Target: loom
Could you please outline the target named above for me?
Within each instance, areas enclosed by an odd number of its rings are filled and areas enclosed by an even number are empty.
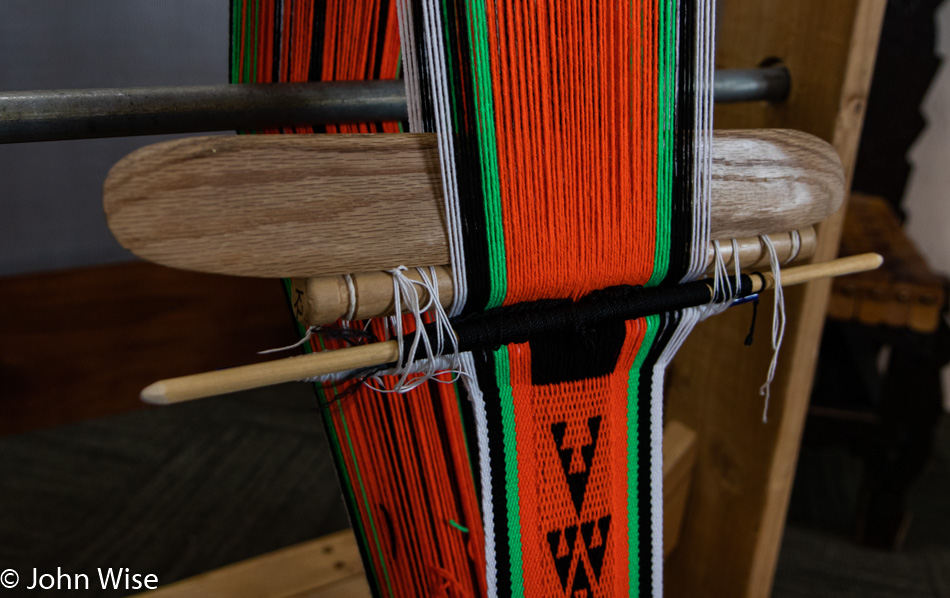
[[[153,224],[160,224],[154,231],[153,238],[148,238],[127,233],[125,228],[126,224],[120,223],[121,218],[120,213],[128,217],[133,229],[135,221],[141,223],[142,211],[136,213],[136,208],[146,207],[152,202],[152,207],[161,206],[165,200],[158,191],[162,186],[162,182],[154,177],[160,178],[166,169],[157,167],[155,162],[149,162],[143,154],[129,158],[125,166],[140,164],[141,170],[136,174],[132,168],[122,174],[117,170],[110,176],[111,192],[107,187],[107,206],[113,206],[114,210],[106,209],[110,214],[110,223],[116,231],[117,236],[122,240],[124,244],[145,257],[162,263],[206,271],[212,271],[239,275],[296,276],[302,280],[295,283],[297,289],[307,298],[307,303],[316,305],[306,310],[308,315],[304,318],[308,324],[329,319],[345,308],[345,315],[357,316],[357,313],[364,316],[364,312],[358,312],[349,308],[351,304],[358,304],[367,303],[352,295],[357,287],[356,282],[351,286],[340,282],[340,275],[350,275],[351,281],[359,282],[363,276],[366,281],[371,277],[379,277],[378,271],[397,265],[402,265],[402,259],[396,260],[397,263],[391,263],[374,258],[364,262],[346,262],[342,265],[324,270],[303,269],[312,267],[312,262],[321,259],[320,257],[315,258],[311,250],[304,247],[299,255],[293,257],[289,264],[281,264],[279,269],[273,263],[253,264],[255,256],[259,255],[256,245],[253,250],[246,244],[251,237],[238,234],[234,243],[245,243],[246,255],[241,255],[239,246],[235,250],[239,257],[228,265],[225,260],[219,259],[222,254],[204,253],[202,257],[189,263],[186,259],[192,259],[196,255],[201,255],[201,250],[194,248],[181,248],[179,243],[180,252],[171,251],[172,257],[168,257],[169,254],[158,255],[150,252],[155,248],[150,241],[160,241],[163,235],[167,236],[168,226],[175,222],[174,217],[160,216]],[[747,232],[751,234],[760,233],[776,233],[776,237],[780,236],[785,231],[799,229],[804,230],[804,235],[799,234],[799,240],[795,241],[792,235],[788,235],[788,242],[785,248],[784,258],[804,257],[816,250],[814,242],[802,244],[802,239],[815,239],[814,235],[807,226],[833,212],[836,206],[833,193],[810,193],[811,198],[821,197],[822,201],[818,201],[820,217],[814,220],[806,220],[794,222],[788,227],[782,227],[772,230],[758,228],[753,224],[753,230]],[[825,166],[817,167],[818,172],[830,173],[830,180],[837,181],[829,185],[827,180],[817,184],[815,188],[830,189],[839,188],[838,197],[842,186],[842,178],[841,173],[833,164],[829,167],[826,161]],[[744,246],[749,255],[754,256],[747,261],[740,257],[735,259],[741,263],[748,264],[757,262],[765,251],[762,245],[757,242],[749,242],[741,247],[738,243],[735,247],[740,255]],[[327,308],[322,307],[326,303],[310,301],[310,299],[320,294],[320,289],[335,287],[338,292],[342,285],[347,287],[347,291],[352,294],[341,293],[338,298],[330,302]],[[423,266],[443,266],[449,262],[445,257],[445,245],[439,246],[438,242],[433,250],[437,257],[422,256],[421,262],[414,265]],[[212,154],[230,155],[230,151],[218,150],[218,148],[225,148],[226,141],[199,141],[194,142],[195,146],[190,146],[190,151],[195,151],[195,148],[210,150]],[[384,276],[383,282],[368,282],[359,285],[361,297],[364,293],[371,294],[379,294],[379,289],[387,288],[390,283]],[[568,587],[579,588],[584,585],[578,586],[578,568],[571,562],[573,568],[567,577],[561,577],[562,589],[567,592]],[[248,152],[256,151],[273,154],[276,150],[276,145],[268,149],[264,140],[250,142],[248,139],[246,148]],[[380,306],[369,309],[365,314],[375,316],[388,314],[395,310],[386,298],[378,302],[385,304]],[[604,524],[602,519],[597,522],[596,526],[599,532],[595,532],[592,527],[589,533],[601,536],[601,541],[606,542],[605,537],[608,532],[609,524]],[[570,453],[571,447],[565,444],[564,430],[555,433],[555,441],[558,446],[558,450],[562,449]],[[646,595],[656,592],[658,586],[650,582],[644,587],[641,580],[642,595]],[[570,548],[564,549],[560,546],[555,546],[552,551],[552,556],[556,563],[558,558],[564,558],[560,554],[565,550],[572,553]],[[378,574],[374,586],[379,593],[386,594],[385,583],[380,581],[382,578]],[[742,236],[735,232],[744,229],[738,228],[731,231],[727,228],[722,231],[724,235],[718,238],[727,239],[731,236]],[[599,544],[592,536],[583,538],[588,551]],[[574,459],[580,458],[581,449],[591,444],[584,445],[582,440],[575,440],[577,448],[574,453]],[[365,561],[371,570],[376,565],[373,556],[364,553]],[[154,153],[153,157],[160,161],[168,149],[153,149]],[[804,171],[811,172],[817,172],[813,162],[811,165],[803,164],[796,165]],[[177,205],[183,205],[189,198],[194,199],[201,194],[189,196],[186,191],[179,199],[182,203]],[[576,475],[574,465],[565,466],[564,475]],[[408,255],[414,258],[420,258],[419,253],[411,249],[412,245],[409,243]],[[780,195],[773,199],[776,205],[782,205],[787,196],[783,197]],[[204,166],[196,162],[192,175],[204,170]],[[723,221],[734,220],[734,214],[724,210],[723,214],[729,213],[729,216],[723,216]],[[754,190],[749,191],[748,197],[762,197],[761,193]],[[116,182],[120,178],[120,174],[127,176],[124,187]],[[235,143],[236,151],[243,151],[240,145],[245,142],[245,138]],[[164,204],[159,210],[171,210],[175,203]],[[579,542],[581,537],[588,533],[582,530],[581,536],[574,535],[572,539]],[[210,157],[199,153],[192,154],[196,159]],[[282,226],[289,226],[290,216],[279,224]],[[432,205],[434,205],[430,200],[427,209],[430,216],[433,211]],[[590,438],[596,436],[595,428],[590,426]],[[181,144],[179,147],[189,152],[188,144]],[[255,272],[248,271],[251,265],[260,268]],[[477,574],[475,574],[473,583],[474,587],[478,587]],[[207,225],[207,221],[199,221],[196,225],[201,226]],[[279,158],[274,164],[275,169],[282,162]],[[185,226],[179,215],[178,226]],[[136,206],[136,202],[129,199],[141,200],[142,203]],[[252,214],[247,217],[253,219],[261,217]],[[132,189],[136,192],[130,192],[121,197],[128,189]],[[454,294],[456,286],[448,285]],[[439,297],[440,301],[444,298],[450,304],[449,297]],[[565,531],[559,540],[567,538]],[[422,293],[422,301],[426,300],[425,293]],[[322,310],[326,313],[311,315]],[[219,238],[208,244],[216,242],[221,243]],[[456,521],[452,520],[457,525],[465,527]],[[449,276],[443,276],[442,281],[446,280]],[[593,583],[597,585],[598,581],[594,578]],[[200,183],[196,183],[194,187],[200,187]],[[153,188],[149,189],[149,184],[154,184]],[[177,188],[175,192],[181,192],[181,188]],[[451,269],[446,269],[446,273],[451,273]],[[820,146],[811,146],[812,149],[816,149]],[[827,156],[827,150],[821,150]],[[364,176],[372,176],[372,172]],[[180,262],[179,257],[186,260]],[[561,441],[557,440],[559,433]],[[433,289],[425,291],[431,293]],[[590,560],[586,561],[590,567]],[[433,192],[432,196],[439,195]],[[803,253],[802,248],[807,246]],[[587,463],[588,470],[591,465]],[[112,218],[117,218],[114,223]],[[243,159],[249,159],[246,155]],[[588,578],[587,583],[592,582]],[[655,578],[652,582],[658,582]],[[561,459],[565,458],[563,453]],[[293,144],[287,144],[288,147]],[[243,258],[252,258],[247,260]]]

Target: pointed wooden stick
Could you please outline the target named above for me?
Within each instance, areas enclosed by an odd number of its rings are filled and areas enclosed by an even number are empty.
[[[307,379],[330,374],[396,362],[399,356],[396,340],[306,355],[159,381],[148,386],[141,393],[142,401],[154,404],[170,404],[287,382]],[[795,285],[819,279],[876,269],[884,260],[879,254],[870,253],[833,260],[828,262],[788,268],[781,272],[783,286]],[[754,277],[753,293],[772,288],[774,281],[771,273],[763,273],[761,277]]]

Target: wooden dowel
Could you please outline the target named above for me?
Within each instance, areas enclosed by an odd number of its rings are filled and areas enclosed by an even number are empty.
[[[398,356],[396,341],[391,341],[353,347],[343,350],[315,353],[226,369],[163,380],[147,386],[141,393],[142,401],[155,404],[168,404],[289,382],[396,361]]]
[[[392,315],[395,311],[392,275],[386,272],[354,273],[346,276],[331,276],[293,279],[292,286],[293,307],[296,318],[305,326],[314,326],[332,323],[339,319],[356,320]],[[810,226],[799,231],[769,234],[781,263],[785,264],[812,256],[817,244],[815,229]],[[760,237],[737,239],[740,266],[747,270],[769,264],[768,253]],[[448,307],[453,299],[452,273],[450,266],[435,266],[441,306]],[[729,240],[720,240],[720,248],[725,265],[730,269],[733,264],[733,246]],[[421,305],[429,302],[429,294],[423,285],[414,285]],[[713,275],[714,247],[710,244],[707,254],[707,274]],[[404,274],[409,278],[418,282],[422,278],[416,269],[409,269]],[[793,236],[798,233],[798,243],[794,242]]]
[[[145,388],[141,394],[142,401],[154,404],[169,404],[288,382],[395,362],[398,358],[398,346],[395,340],[318,353],[159,381]],[[819,279],[876,269],[884,260],[879,254],[869,253],[821,263],[788,268],[781,272],[783,286],[795,285]],[[754,278],[753,293],[771,288],[774,281],[770,273]]]
[[[796,231],[777,233],[770,233],[766,235],[773,243],[780,263],[784,265],[790,264],[813,256],[817,246],[817,234],[814,226],[808,226]],[[737,243],[739,250],[739,263],[743,271],[769,265],[769,255],[766,247],[760,236],[737,238]],[[726,267],[731,269],[733,265],[733,251],[731,239],[719,239],[720,249]],[[711,276],[714,272],[714,249],[711,242],[707,252],[707,268],[706,273]],[[798,243],[794,243],[793,234],[798,234]]]
[[[826,262],[784,269],[780,271],[782,286],[792,286],[820,279],[831,278],[854,273],[875,270],[883,263],[883,257],[876,253],[867,253],[840,258]],[[771,289],[774,285],[774,278],[771,272],[762,272],[765,282],[764,289]],[[763,289],[756,289],[754,283],[753,292],[758,292]]]
[[[325,325],[339,319],[356,320],[392,315],[395,311],[392,275],[386,272],[371,272],[346,275],[292,279],[293,308],[297,319],[305,326]],[[817,243],[817,237],[814,228],[809,226],[799,231],[769,234],[782,264],[813,256]],[[746,269],[768,265],[769,257],[761,237],[748,237],[737,240],[740,265]],[[450,266],[435,266],[441,306],[449,307],[454,295]],[[721,240],[720,247],[725,266],[732,268],[733,263],[733,248],[730,240]],[[429,295],[424,286],[414,285],[421,305],[429,302]],[[710,244],[707,254],[707,274],[713,275],[714,247]],[[404,273],[409,278],[418,282],[422,277],[414,268]],[[793,236],[798,233],[798,243],[794,242]]]

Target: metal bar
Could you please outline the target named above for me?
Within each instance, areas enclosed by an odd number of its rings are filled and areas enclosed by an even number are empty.
[[[785,66],[749,69],[724,69],[715,71],[714,84],[714,95],[716,103],[730,103],[754,101],[781,101],[786,100],[790,92],[791,82],[789,72]]]
[[[7,143],[234,130],[255,130],[293,126],[407,120],[406,94],[403,80],[385,81],[254,84],[171,87],[0,92],[0,143]],[[789,85],[788,71],[780,68],[717,71],[715,78],[715,101],[780,100],[787,96]]]
[[[0,142],[5,143],[232,130],[257,130],[282,126],[401,120],[407,119],[405,87],[402,80],[385,81],[222,85],[140,88],[0,92]]]

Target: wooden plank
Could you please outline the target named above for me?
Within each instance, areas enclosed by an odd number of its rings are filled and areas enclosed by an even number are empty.
[[[279,281],[228,277],[181,271],[146,263],[127,263],[114,265],[0,278],[0,294],[3,298],[0,327],[0,436],[143,408],[137,396],[142,387],[160,377],[216,369],[259,360],[257,350],[287,345],[296,339],[291,316],[276,309],[285,299]]]
[[[679,421],[671,421],[664,427],[663,442],[663,482],[664,504],[664,556],[668,556],[677,546],[694,469],[696,450],[696,433]]]
[[[293,596],[288,598],[369,598],[372,594],[369,586],[364,574],[360,573],[323,586],[318,588],[315,588]]]
[[[820,282],[786,293],[788,326],[771,398],[768,424],[762,424],[763,401],[757,388],[764,381],[771,355],[767,330],[772,309],[759,309],[759,333],[752,348],[742,346],[751,320],[750,308],[735,309],[701,324],[689,338],[669,369],[668,414],[698,431],[697,466],[679,545],[668,560],[665,578],[667,596],[766,596],[770,593],[813,375],[830,283]],[[881,0],[799,0],[731,0],[720,5],[717,68],[751,67],[768,58],[778,57],[791,68],[793,83],[788,103],[716,106],[716,124],[723,127],[787,127],[801,129],[831,141],[842,158],[849,185],[885,2]],[[841,212],[820,227],[816,261],[828,260],[836,254],[841,228]],[[766,308],[772,303],[770,295],[762,300]]]
[[[109,226],[120,243],[135,254],[152,262],[190,270],[242,276],[307,277],[387,270],[399,266],[436,266],[450,263],[434,133],[386,135],[226,136],[181,139],[140,148],[114,166],[104,185],[104,205]],[[794,131],[726,131],[714,138],[711,193],[711,239],[737,238],[796,230],[824,219],[843,201],[841,165],[832,148],[820,139]]]
[[[367,597],[371,595],[363,570],[358,547],[352,531],[348,529],[315,540],[303,543],[180,581],[140,595],[155,598],[319,598],[333,596]]]

